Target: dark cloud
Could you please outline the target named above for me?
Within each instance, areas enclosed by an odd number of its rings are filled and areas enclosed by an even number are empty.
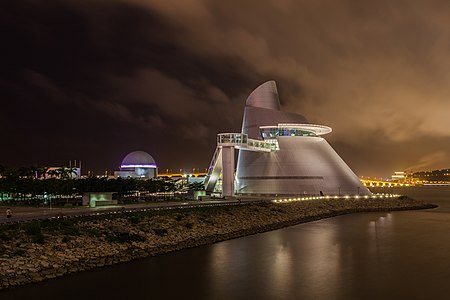
[[[245,97],[260,83],[272,79],[277,80],[283,109],[303,114],[311,121],[332,126],[334,131],[327,139],[360,175],[388,175],[395,170],[412,170],[450,167],[450,160],[444,152],[450,146],[449,89],[449,68],[450,32],[447,14],[450,5],[445,1],[300,1],[286,0],[230,2],[226,1],[189,0],[176,2],[156,0],[56,0],[42,1],[4,1],[0,10],[1,37],[0,58],[1,135],[6,144],[0,151],[2,164],[60,164],[75,158],[84,159],[86,167],[99,172],[116,167],[127,152],[138,149],[150,152],[163,168],[179,168],[206,167],[214,150],[216,132],[239,131]]]

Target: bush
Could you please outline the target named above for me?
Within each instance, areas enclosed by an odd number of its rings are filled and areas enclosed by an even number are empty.
[[[128,221],[132,224],[138,224],[141,220],[141,218],[137,216],[134,215],[130,217],[129,216]]]
[[[273,208],[272,206],[271,211],[277,212],[284,213],[284,210],[280,208],[274,207]]]
[[[73,226],[73,224],[70,226],[66,227],[62,227],[61,230],[61,234],[67,235],[74,236],[80,235],[80,232],[78,228]]]
[[[66,235],[66,236],[63,237],[62,242],[65,243],[69,242],[70,241],[70,237]]]
[[[40,234],[42,234],[40,224],[36,222],[32,222],[32,223],[27,224],[25,228],[25,232],[29,235],[34,236]]]
[[[191,223],[186,223],[185,226],[186,228],[191,229],[193,228],[193,224]]]
[[[34,235],[32,238],[32,242],[38,244],[44,244],[45,240],[44,241],[44,237],[42,233],[41,233]]]
[[[89,228],[85,230],[86,234],[91,237],[100,237],[102,236],[102,232],[100,230],[92,228]]]
[[[23,249],[16,249],[12,254],[12,255],[17,256],[22,256],[27,252]]]
[[[127,232],[123,232],[115,235],[108,235],[106,238],[107,241],[111,243],[113,242],[118,243],[136,242],[140,242],[145,241],[145,237],[142,236],[137,234],[132,234]]]
[[[74,222],[70,220],[63,220],[57,219],[59,220],[44,220],[42,223],[42,228],[44,228],[50,231],[59,233],[65,235],[75,236],[80,235],[80,230],[76,227]]]
[[[156,235],[159,236],[167,236],[168,234],[168,233],[167,229],[161,228],[154,228],[153,230]]]
[[[4,232],[2,231],[0,231],[0,240],[7,241],[13,240],[12,239],[12,238]]]

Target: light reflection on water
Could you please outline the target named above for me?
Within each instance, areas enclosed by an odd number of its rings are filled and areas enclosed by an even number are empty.
[[[0,299],[102,299],[247,299],[251,300],[268,299],[447,299],[450,294],[450,260],[448,256],[450,249],[450,189],[409,189],[421,198],[429,199],[441,205],[439,209],[385,213],[366,213],[346,215],[237,239],[108,268],[92,271],[0,293]]]

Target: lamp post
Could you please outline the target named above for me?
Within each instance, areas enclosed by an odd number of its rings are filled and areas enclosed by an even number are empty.
[[[45,201],[49,200],[49,204],[50,210],[52,208],[51,205],[51,198],[49,197],[47,192],[44,192],[44,199]]]

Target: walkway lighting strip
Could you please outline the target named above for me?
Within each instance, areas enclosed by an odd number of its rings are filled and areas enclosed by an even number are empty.
[[[282,203],[298,201],[322,200],[325,199],[366,199],[373,198],[371,199],[380,198],[397,198],[402,195],[396,194],[374,194],[371,196],[366,195],[364,196],[357,196],[359,195],[353,196],[346,195],[344,196],[336,196],[338,195],[332,196],[317,196],[307,197],[295,198],[275,199],[271,201],[274,203]]]
[[[128,164],[124,165],[121,165],[121,168],[156,168],[158,167],[154,164]]]

